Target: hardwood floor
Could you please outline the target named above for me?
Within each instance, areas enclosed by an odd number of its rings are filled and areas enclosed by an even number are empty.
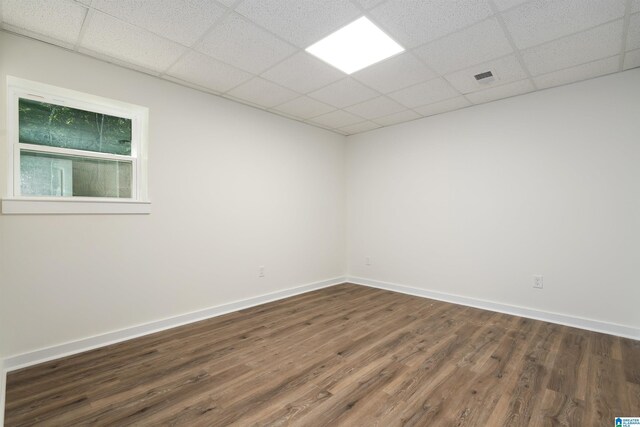
[[[640,416],[640,341],[636,341],[357,285],[344,284],[233,313],[9,373],[7,381],[6,426],[137,425],[216,426],[220,425],[470,426],[611,426],[615,416]]]

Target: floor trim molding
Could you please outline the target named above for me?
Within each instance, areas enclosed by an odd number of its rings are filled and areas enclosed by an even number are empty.
[[[4,365],[2,370],[8,372],[51,360],[79,353],[112,344],[198,321],[214,317],[285,298],[343,283],[347,280],[344,276],[312,283],[216,306],[176,316],[97,335],[12,356],[0,361]]]
[[[94,336],[28,352],[0,360],[0,426],[3,425],[4,408],[6,387],[6,374],[11,371],[59,358],[75,354],[142,336],[266,303],[339,284],[346,282],[366,286],[478,308],[503,313],[570,326],[582,329],[614,335],[640,341],[640,329],[627,326],[555,313],[546,312],[527,308],[417,288],[409,286],[358,277],[338,277],[329,279],[213,307]]]
[[[5,366],[4,359],[0,359],[0,426],[4,426],[4,417],[6,388],[6,378],[7,372]]]
[[[484,300],[422,289],[404,285],[380,281],[359,277],[347,277],[347,282],[421,297],[423,297],[458,304],[477,308],[549,322],[622,337],[636,340],[640,340],[640,329],[622,325],[567,315],[542,311],[519,306],[505,304]]]
[[[86,351],[187,324],[270,302],[343,283],[347,280],[344,276],[307,284],[213,307],[126,328],[119,330],[84,338],[24,353],[6,358],[0,358],[0,426],[4,425],[4,413],[6,398],[6,379],[7,373],[15,370]]]

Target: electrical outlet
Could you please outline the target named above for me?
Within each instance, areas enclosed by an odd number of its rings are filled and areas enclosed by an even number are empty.
[[[258,269],[258,277],[263,278],[261,277],[265,277],[265,268],[264,266],[260,266]]]
[[[365,257],[365,265],[370,266],[371,264],[371,258],[369,257]]]
[[[543,289],[543,276],[541,275],[534,275],[533,278],[533,288],[539,289]]]

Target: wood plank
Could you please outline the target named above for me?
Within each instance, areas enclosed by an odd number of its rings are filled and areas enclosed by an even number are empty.
[[[622,349],[622,358],[624,362],[623,366],[624,368],[626,380],[633,383],[640,385],[640,341],[621,338],[620,341]]]
[[[640,408],[632,400],[625,379],[625,370],[621,361],[593,355],[590,360],[588,378],[589,383],[586,404],[586,425],[603,425],[610,424],[615,417],[639,413]]]
[[[613,416],[638,416],[640,412],[640,342],[492,312],[350,284],[343,284],[228,314],[8,373],[5,422],[7,426],[113,425],[247,426],[322,425],[366,426],[429,425],[487,426],[492,425],[611,425]]]
[[[585,413],[584,401],[573,399],[567,396],[552,390],[546,389],[542,398],[539,410],[532,415],[531,427],[554,426],[564,426],[569,427],[587,425],[583,421]]]

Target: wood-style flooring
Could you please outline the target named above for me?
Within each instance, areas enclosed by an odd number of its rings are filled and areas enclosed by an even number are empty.
[[[543,322],[350,284],[343,284],[221,316],[9,373],[6,400],[6,426],[143,425],[221,426],[225,425],[370,426],[613,426],[615,416],[640,416],[640,342]]]

